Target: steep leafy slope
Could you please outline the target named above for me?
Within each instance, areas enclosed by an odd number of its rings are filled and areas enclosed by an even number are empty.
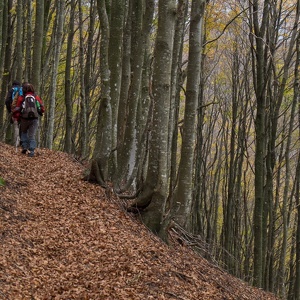
[[[275,299],[275,297],[257,289],[252,288],[204,260],[182,246],[168,247],[136,220],[123,211],[116,197],[110,197],[98,186],[90,184],[82,180],[83,167],[66,154],[43,149],[38,149],[36,157],[32,158],[25,157],[10,146],[0,143],[0,175],[5,181],[6,185],[0,187],[0,299],[16,300],[21,299],[169,299]]]

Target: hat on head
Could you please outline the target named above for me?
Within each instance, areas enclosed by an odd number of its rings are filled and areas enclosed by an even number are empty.
[[[18,80],[14,80],[12,83],[13,86],[17,86],[21,85],[19,81]]]

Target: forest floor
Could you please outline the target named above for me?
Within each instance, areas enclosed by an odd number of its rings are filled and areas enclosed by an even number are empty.
[[[0,186],[0,299],[10,300],[27,299],[35,300],[42,299],[144,299],[182,299],[187,300],[226,299],[277,299],[272,295],[251,287],[242,281],[229,275],[225,271],[197,255],[186,246],[177,244],[169,247],[144,227],[136,218],[125,211],[116,196],[107,194],[101,187],[82,180],[84,167],[66,154],[45,149],[37,149],[36,156],[32,158],[23,155],[13,147],[0,143],[0,175],[5,181],[5,186]]]

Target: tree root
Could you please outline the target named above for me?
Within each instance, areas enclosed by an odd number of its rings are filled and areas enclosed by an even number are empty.
[[[101,166],[101,160],[100,158],[92,161],[91,168],[89,174],[86,179],[88,180],[86,181],[98,183],[101,187],[106,188],[108,188],[107,187]]]
[[[142,211],[150,205],[152,198],[153,194],[153,190],[149,187],[146,187],[144,191],[143,189],[136,200],[135,198],[135,202],[134,200],[127,209],[127,211],[137,213]]]

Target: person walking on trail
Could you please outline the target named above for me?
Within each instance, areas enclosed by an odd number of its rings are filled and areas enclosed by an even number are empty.
[[[36,146],[36,142],[35,138],[39,120],[39,116],[42,116],[45,110],[44,105],[40,97],[35,94],[34,88],[32,84],[26,82],[22,84],[23,95],[18,97],[17,101],[16,106],[13,110],[13,117],[20,121],[21,140],[22,152],[24,154],[28,154],[28,156],[33,157]]]
[[[20,82],[16,80],[12,81],[12,86],[9,90],[7,94],[5,99],[5,103],[7,110],[9,119],[11,124],[13,124],[14,130],[14,137],[16,148],[19,146],[20,142],[20,138],[19,123],[17,119],[13,118],[12,113],[12,109],[14,109],[16,105],[17,99],[19,96],[23,94],[22,92],[22,88]]]
[[[5,99],[5,103],[7,110],[9,114],[12,112],[12,106],[14,98],[19,96],[22,95],[22,89],[21,84],[19,81],[15,80],[12,82],[12,86],[9,90],[7,94]]]

